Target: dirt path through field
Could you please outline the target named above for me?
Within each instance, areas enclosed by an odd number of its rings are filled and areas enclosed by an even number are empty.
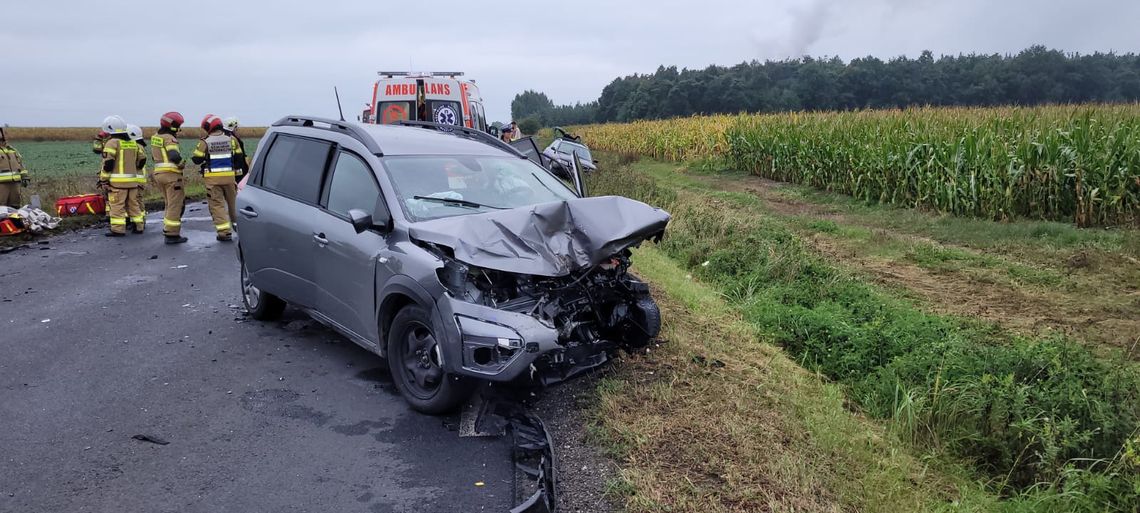
[[[918,300],[934,311],[991,321],[1020,333],[1039,334],[1058,331],[1095,346],[1107,345],[1123,349],[1135,360],[1140,357],[1140,284],[1113,283],[1110,276],[1097,276],[1090,269],[1075,269],[1082,273],[1081,280],[1070,280],[1071,272],[1061,283],[1051,286],[1025,285],[1002,279],[995,270],[969,265],[973,261],[996,261],[1013,266],[1032,266],[1036,263],[1018,261],[1010,256],[938,241],[922,235],[893,230],[837,205],[811,202],[785,193],[789,185],[757,177],[709,176],[699,178],[720,190],[750,193],[760,198],[773,213],[781,216],[830,221],[841,227],[871,230],[870,240],[857,240],[837,234],[805,229],[801,231],[804,241],[827,259]],[[911,260],[905,251],[900,254],[878,251],[877,247],[886,245],[933,248],[967,255],[965,264],[958,262],[950,268],[924,266]],[[1068,267],[1082,267],[1083,262],[1065,262]],[[1117,265],[1130,265],[1125,255]]]

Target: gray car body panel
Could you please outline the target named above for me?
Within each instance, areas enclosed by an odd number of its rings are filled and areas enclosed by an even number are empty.
[[[393,315],[393,307],[411,302],[431,312],[433,328],[446,343],[441,344],[441,364],[447,372],[495,381],[512,381],[528,372],[537,358],[559,347],[556,330],[529,316],[465,302],[451,297],[436,275],[445,262],[416,240],[469,249],[474,241],[455,226],[515,226],[500,236],[514,241],[501,247],[538,252],[541,257],[517,259],[511,266],[506,255],[456,250],[472,263],[514,272],[553,276],[592,265],[601,259],[662,232],[669,218],[666,212],[626,198],[587,198],[537,205],[487,214],[472,214],[416,223],[406,217],[379,155],[373,154],[359,141],[346,134],[312,127],[274,126],[264,136],[268,144],[259,145],[249,181],[237,197],[237,209],[253,208],[262,212],[256,217],[239,219],[239,252],[256,286],[299,307],[363,347],[385,357],[386,349],[385,317]],[[391,219],[387,230],[370,229],[357,234],[349,221],[317,206],[286,198],[259,185],[258,174],[277,134],[287,134],[330,142],[361,157],[372,170]],[[516,157],[486,144],[428,130],[384,125],[361,125],[368,132],[374,134],[384,155],[488,155]],[[457,315],[513,330],[528,342],[537,344],[538,351],[521,351],[499,372],[487,373],[465,363]],[[560,242],[536,249],[537,237],[549,230]],[[492,236],[488,227],[477,231],[480,241]],[[323,245],[314,241],[314,234],[322,234],[329,242]]]

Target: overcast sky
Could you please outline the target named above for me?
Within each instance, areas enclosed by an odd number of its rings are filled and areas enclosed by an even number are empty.
[[[595,100],[604,86],[617,76],[654,70],[661,64],[692,68],[805,55],[876,56],[918,55],[924,48],[938,54],[1015,52],[1032,44],[1085,53],[1097,51],[1140,52],[1140,2],[1133,0],[808,0],[502,1],[273,1],[121,2],[6,0],[0,37],[0,122],[18,126],[97,126],[105,115],[116,113],[139,125],[153,125],[162,112],[179,109],[194,125],[206,113],[239,116],[245,125],[264,125],[289,113],[336,116],[332,86],[339,86],[346,117],[355,116],[369,97],[377,69],[463,70],[480,85],[490,120],[508,120],[510,99],[526,88],[545,92],[557,103]]]

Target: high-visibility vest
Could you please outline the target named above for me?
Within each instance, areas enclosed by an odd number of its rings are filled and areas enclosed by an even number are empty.
[[[168,151],[173,150],[179,150],[178,141],[172,135],[168,138],[159,133],[151,137],[151,143],[152,155],[155,161],[155,174],[167,172],[181,173],[181,169],[175,164],[170,161]]]
[[[101,177],[109,181],[111,185],[130,186],[136,185],[138,176],[136,171],[139,149],[138,144],[133,141],[116,139],[117,145],[106,144],[104,152],[114,157],[115,161],[115,168],[113,173],[100,173]]]
[[[0,149],[0,183],[17,182],[26,177],[27,173],[20,164],[18,152],[14,148],[8,147],[4,147]]]
[[[211,135],[204,140],[208,156],[207,161],[207,165],[204,172],[204,177],[209,178],[234,177],[235,173],[233,163],[235,142],[231,137],[224,135]]]

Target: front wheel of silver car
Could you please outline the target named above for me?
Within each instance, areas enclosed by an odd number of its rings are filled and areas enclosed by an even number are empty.
[[[471,387],[466,387],[460,378],[450,375],[442,368],[439,355],[438,339],[431,326],[430,316],[426,310],[418,306],[410,305],[399,311],[393,320],[387,335],[387,356],[390,372],[397,387],[405,399],[415,410],[430,414],[441,414],[454,410],[469,397]]]
[[[243,303],[250,316],[258,320],[273,320],[279,317],[284,310],[285,302],[279,298],[258,288],[253,284],[243,258],[241,264],[241,280]]]

